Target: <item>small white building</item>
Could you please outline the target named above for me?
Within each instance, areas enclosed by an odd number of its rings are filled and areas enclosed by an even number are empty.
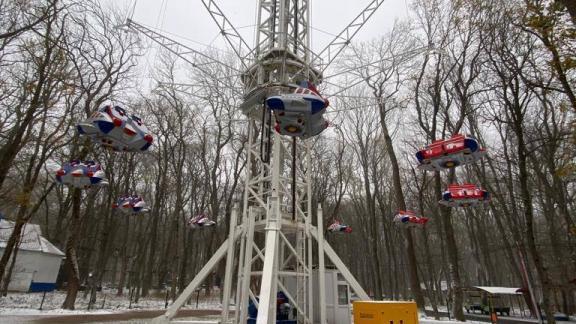
[[[54,290],[56,286],[56,281],[62,260],[65,254],[42,236],[40,226],[35,224],[26,224],[23,229],[23,232],[16,260],[8,289],[11,291],[36,292]],[[14,227],[14,222],[4,220],[0,220],[0,255],[3,254],[7,242]]]
[[[350,289],[349,285],[345,280],[345,279],[339,271],[335,269],[325,269],[325,294],[326,322],[329,324],[345,324],[352,322],[351,310]],[[314,309],[320,309],[319,300],[319,289],[314,289],[313,295],[314,301]],[[314,285],[318,288],[319,282],[319,270],[316,268],[313,272],[313,277]],[[320,323],[320,311],[314,311],[314,323]]]

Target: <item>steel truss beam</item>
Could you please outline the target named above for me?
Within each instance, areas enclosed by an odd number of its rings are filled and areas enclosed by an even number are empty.
[[[164,323],[169,321],[174,318],[178,311],[192,295],[195,291],[218,264],[221,259],[226,255],[228,255],[226,269],[231,267],[230,254],[233,258],[234,244],[238,237],[243,233],[244,228],[236,229],[237,209],[236,205],[233,209],[231,216],[231,225],[228,239],[224,241],[220,247],[213,255],[185,289],[168,309],[165,314],[154,319],[153,323]],[[229,286],[225,286],[225,294],[229,290]]]
[[[176,92],[184,94],[193,97],[201,98],[205,99],[207,97],[211,95],[206,92],[208,85],[198,84],[182,83],[162,82],[158,82],[157,87],[153,91],[169,90],[173,90]],[[242,89],[236,88],[230,88],[226,88],[231,90],[235,94],[240,94]]]
[[[325,288],[321,279],[317,284],[312,283],[313,255],[313,241],[317,241],[320,277],[324,271],[324,254],[331,260],[360,298],[369,299],[369,297],[323,237],[322,212],[318,211],[318,218],[319,229],[311,225],[311,185],[309,168],[311,161],[309,143],[305,141],[298,142],[297,158],[306,163],[297,163],[297,185],[296,196],[292,197],[290,178],[285,176],[290,170],[284,161],[292,159],[290,146],[292,141],[275,133],[272,138],[273,144],[271,163],[262,162],[259,148],[260,142],[255,134],[259,133],[254,121],[249,126],[249,140],[247,144],[247,167],[248,176],[244,181],[245,188],[242,209],[241,225],[236,225],[238,209],[236,204],[232,210],[230,231],[227,239],[163,316],[157,318],[155,322],[165,322],[171,320],[206,277],[218,266],[218,262],[226,258],[226,269],[223,293],[222,323],[246,323],[248,307],[250,301],[257,305],[259,310],[257,323],[274,323],[276,316],[276,294],[279,290],[283,291],[297,311],[299,323],[313,323],[314,313],[312,295],[313,289],[320,289],[320,297],[323,298]],[[235,316],[230,317],[233,275],[236,271],[236,278]],[[295,199],[298,203],[294,220],[291,199]],[[326,312],[321,306],[320,311],[321,322],[325,324]],[[264,237],[264,245],[260,246],[255,236]],[[234,271],[235,259],[239,267]],[[252,289],[260,287],[258,292]]]
[[[321,299],[325,298],[324,280],[313,283],[314,254],[319,255],[319,276],[323,276],[325,255],[334,263],[355,292],[364,300],[369,297],[323,237],[322,213],[319,209],[319,228],[312,226],[311,150],[309,141],[294,140],[269,130],[274,121],[262,102],[270,93],[288,91],[290,83],[296,80],[309,80],[320,83],[323,75],[311,67],[312,53],[309,49],[309,0],[259,0],[256,48],[252,52],[213,0],[201,0],[246,69],[242,75],[245,90],[243,111],[250,117],[246,155],[247,162],[243,196],[241,224],[236,226],[237,206],[232,213],[233,222],[227,239],[174,303],[158,321],[172,320],[178,310],[207,276],[226,255],[226,262],[222,322],[246,323],[248,316],[248,306],[250,302],[258,308],[257,324],[276,323],[277,292],[282,290],[297,311],[298,323],[313,324],[315,311],[319,311],[321,323],[326,324],[325,302],[320,301],[318,309],[314,309],[313,290],[319,288]],[[328,56],[326,67],[366,22],[384,0],[375,0],[325,49]],[[186,48],[183,52],[174,41],[169,41],[143,29],[150,37],[180,56],[196,54]],[[232,318],[230,311],[233,274],[236,273],[235,298],[236,310]],[[194,65],[207,58],[186,59]],[[246,54],[251,55],[252,64],[247,67]]]
[[[258,26],[256,38],[256,51],[255,55],[256,59],[261,59],[263,55],[269,53],[274,49],[283,49],[288,51],[301,59],[305,62],[309,62],[311,52],[309,48],[309,0],[259,0],[258,17]]]
[[[239,74],[240,70],[235,67],[213,58],[213,57],[202,52],[194,49],[155,31],[150,28],[138,23],[131,19],[127,19],[125,26],[135,31],[144,35],[167,50],[185,61],[206,75],[213,75],[210,71],[206,69],[208,66],[216,64],[227,68],[234,72]]]
[[[298,316],[301,323],[311,323],[311,301],[306,293],[311,278],[312,258],[311,250],[304,249],[311,243],[312,236],[306,233],[306,225],[310,223],[309,203],[310,191],[310,174],[300,168],[300,163],[296,163],[296,178],[294,184],[289,176],[292,166],[284,162],[292,160],[291,140],[273,132],[271,138],[266,137],[266,133],[258,132],[261,137],[264,133],[264,141],[272,141],[270,163],[262,161],[261,141],[253,134],[258,130],[253,122],[250,131],[251,135],[247,148],[250,173],[245,181],[244,202],[245,206],[250,206],[248,213],[248,221],[254,223],[253,228],[247,231],[246,240],[241,244],[244,248],[243,270],[238,279],[241,283],[237,286],[246,288],[239,291],[236,304],[241,308],[236,318],[238,324],[246,321],[249,298],[257,294],[250,289],[250,283],[259,278],[259,312],[257,323],[271,323],[276,316],[276,293],[279,288],[286,294],[298,311]],[[297,160],[309,160],[310,150],[307,142],[297,142]],[[254,237],[254,231],[260,236],[264,235],[264,246],[260,247]],[[296,210],[292,209],[292,200],[298,201]],[[292,190],[292,184],[296,185],[294,198]]]
[[[382,4],[385,0],[373,0],[368,5],[361,13],[330,42],[318,55],[312,63],[312,65],[319,63],[317,58],[322,58],[324,62],[320,70],[322,74],[326,69],[342,51],[347,46],[348,46],[353,38]]]
[[[248,68],[249,62],[246,61],[251,57],[252,50],[245,41],[218,6],[214,0],[202,0],[202,2],[219,28],[221,33],[224,37],[234,52],[241,61],[244,68]]]
[[[278,257],[282,257],[281,249],[275,250],[271,249],[272,257],[267,259],[260,249],[254,244],[254,220],[257,214],[254,207],[250,207],[248,215],[245,219],[246,223],[236,226],[231,226],[228,237],[177,299],[170,307],[165,314],[154,319],[154,323],[164,323],[174,318],[178,311],[213,270],[217,269],[218,264],[226,255],[226,270],[223,297],[222,323],[229,323],[231,291],[234,261],[238,240],[247,249],[244,254],[241,248],[239,254],[244,256],[244,267],[240,264],[238,269],[243,275],[238,275],[236,303],[235,323],[245,323],[247,319],[248,298],[258,305],[266,305],[266,300],[261,298],[259,304],[256,300],[254,294],[250,289],[250,280],[243,280],[255,276],[262,276],[260,298],[266,293],[280,288],[287,296],[290,302],[294,305],[303,323],[312,323],[313,316],[312,309],[312,302],[309,298],[308,303],[302,303],[282,281],[282,278],[295,277],[303,277],[310,283],[309,271],[312,265],[311,258],[306,262],[300,261],[303,267],[307,267],[305,272],[274,271],[273,265],[278,266]],[[308,223],[303,233],[307,239],[313,238],[318,244],[320,278],[323,278],[324,260],[325,254],[341,273],[352,289],[361,299],[370,300],[369,296],[363,289],[323,236],[323,227],[317,228]],[[269,294],[275,297],[268,301],[270,307],[264,308],[259,306],[259,315],[257,323],[274,323],[276,302],[275,295]],[[281,242],[292,245],[284,239],[284,234],[279,231],[272,236],[267,235],[266,250],[270,246],[281,246]],[[319,279],[320,300],[319,305],[324,305],[325,293],[324,281]],[[255,260],[263,261],[264,265],[264,271],[251,271]],[[238,206],[235,206],[232,211],[231,220],[232,224],[236,223]],[[321,323],[325,323],[326,314],[325,308],[320,307],[320,313]],[[274,280],[277,287],[270,285],[263,285],[266,275],[268,281]],[[318,224],[322,226],[322,210],[318,208]],[[247,290],[246,302],[242,302],[242,298],[238,299]],[[251,255],[253,248],[257,252],[254,260]],[[271,269],[266,270],[266,260],[268,260]],[[273,241],[267,241],[271,236]],[[253,244],[247,244],[250,240]],[[251,245],[250,253],[248,249]]]

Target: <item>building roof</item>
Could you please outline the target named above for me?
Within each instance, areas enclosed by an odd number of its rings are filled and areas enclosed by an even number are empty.
[[[473,288],[487,292],[490,294],[495,294],[516,295],[521,295],[522,293],[522,288],[504,287],[495,287],[479,286],[475,286],[471,288]]]
[[[19,247],[20,250],[33,251],[41,252],[61,256],[66,255],[59,249],[42,236],[40,225],[34,224],[26,224],[23,229],[22,238]],[[14,222],[1,219],[0,222],[0,248],[5,248],[8,240],[14,227]]]
[[[448,285],[447,281],[443,280],[441,281],[440,282],[440,287],[441,291],[447,291],[448,289]],[[426,285],[423,283],[421,283],[420,286],[422,290],[426,290]],[[435,287],[431,287],[431,290],[435,290]]]

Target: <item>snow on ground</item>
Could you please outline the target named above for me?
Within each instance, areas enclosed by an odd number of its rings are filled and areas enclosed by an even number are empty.
[[[443,306],[439,305],[438,307],[437,305],[437,310],[440,312],[447,312],[448,310],[449,309],[445,306]],[[431,306],[427,306],[424,308],[428,311],[433,311],[433,308]]]
[[[60,308],[63,303],[66,296],[66,291],[58,291],[47,293],[41,310],[39,310],[42,301],[43,293],[22,293],[16,292],[10,293],[5,297],[0,297],[0,316],[5,315],[52,315],[83,314],[87,313],[94,314],[106,314],[118,312],[123,312],[129,309],[165,309],[165,303],[164,294],[158,294],[153,297],[140,298],[137,304],[133,301],[131,305],[126,291],[125,295],[120,297],[116,296],[116,290],[105,289],[101,292],[98,292],[96,302],[92,305],[91,310],[88,310],[89,296],[85,296],[84,292],[79,291],[76,301],[76,310],[64,310]],[[198,304],[196,304],[196,294],[191,298],[190,303],[185,307],[192,309],[220,309],[221,305],[218,291],[214,291],[208,296],[201,292],[198,298]]]
[[[446,318],[440,320],[436,320],[432,318],[422,317],[419,319],[419,323],[426,324],[432,324],[451,323],[463,323],[463,322],[456,321],[452,320],[449,320]],[[474,321],[470,321],[468,320],[464,323],[468,324],[476,324],[480,323],[485,324],[485,322]]]
[[[510,310],[510,315],[514,317],[525,318],[530,318],[530,314],[529,310],[525,309],[521,310],[516,307]],[[438,306],[437,308],[439,313],[447,313],[449,309],[445,306]],[[468,315],[466,314],[475,315],[482,315],[480,311],[470,312],[469,314],[465,309],[463,314]],[[431,306],[426,306],[426,308],[425,308],[427,312],[433,312],[433,310]],[[452,309],[451,312],[452,314]]]
[[[12,308],[8,307],[0,306],[0,320],[3,315],[23,316],[38,315],[63,315],[84,314],[88,313],[93,314],[109,314],[114,313],[114,311],[108,310],[90,310],[92,311],[84,310],[71,310],[55,309],[49,310],[43,309],[43,310],[24,308]]]

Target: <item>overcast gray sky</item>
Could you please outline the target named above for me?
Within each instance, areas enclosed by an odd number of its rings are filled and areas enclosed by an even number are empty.
[[[166,35],[198,50],[203,50],[204,46],[208,45],[224,51],[231,51],[228,45],[220,34],[217,26],[200,0],[98,0],[104,3],[118,8],[131,9],[136,4],[132,19],[142,24],[159,30]],[[372,0],[310,0],[311,6],[311,20],[312,50],[318,53],[362,11]],[[403,19],[408,16],[410,3],[414,0],[385,0],[384,2],[354,39],[354,42],[370,40],[384,34],[391,29],[395,19]],[[217,4],[252,48],[255,30],[257,0],[216,0]],[[142,37],[143,43],[151,46],[141,60],[138,68],[139,90],[144,92],[156,86],[156,82],[151,78],[151,72],[157,64],[157,46],[147,39]],[[187,82],[185,77],[181,82]]]
[[[133,19],[145,25],[158,28],[171,34],[180,36],[182,41],[191,46],[195,42],[203,44],[209,44],[219,48],[226,49],[221,36],[219,36],[217,27],[204,7],[200,0],[137,0]],[[311,0],[312,50],[319,51],[334,37],[326,33],[337,34],[369,4],[371,0]],[[391,28],[394,19],[408,16],[410,0],[386,0],[354,40],[368,40],[381,35]],[[228,18],[244,37],[251,47],[253,44],[253,37],[255,28],[257,0],[220,0],[216,2]],[[130,7],[136,0],[101,0],[105,2],[111,2],[122,7]],[[196,44],[198,49],[202,48],[200,44]]]

